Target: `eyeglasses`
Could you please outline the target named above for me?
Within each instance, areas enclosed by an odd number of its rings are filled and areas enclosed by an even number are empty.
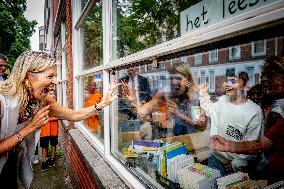
[[[0,67],[5,67],[5,68],[9,65],[0,64]]]

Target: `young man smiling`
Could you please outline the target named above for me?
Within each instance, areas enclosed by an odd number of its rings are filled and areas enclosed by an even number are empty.
[[[261,108],[246,97],[246,92],[245,88],[248,80],[248,76],[246,72],[241,72],[236,76],[227,77],[227,80],[224,85],[226,95],[221,96],[218,101],[214,103],[210,101],[210,97],[208,93],[207,85],[200,87],[200,106],[205,110],[206,114],[211,120],[210,136],[215,135],[221,136],[228,140],[237,141],[258,140],[262,130],[262,124],[263,120]],[[249,172],[250,170],[249,162],[257,157],[255,156],[224,152],[213,150],[211,155],[208,160],[208,166],[220,170],[222,177],[232,171],[242,171]]]

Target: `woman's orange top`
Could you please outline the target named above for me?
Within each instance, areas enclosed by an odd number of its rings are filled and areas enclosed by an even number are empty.
[[[88,95],[86,101],[84,105],[84,107],[88,107],[100,102],[102,98],[102,94],[98,92],[94,92],[96,93],[90,94]],[[88,127],[91,131],[97,131],[99,123],[99,119],[98,115],[94,115],[93,117],[88,118],[84,120],[84,122]]]
[[[160,101],[158,110],[162,113],[161,116],[160,120],[161,122],[162,128],[167,128],[167,102],[165,98],[162,98],[161,103]]]
[[[58,122],[57,120],[55,121],[50,121],[46,124],[43,126],[42,126],[41,130],[40,137],[55,136],[58,136]],[[49,117],[52,118],[56,118],[54,117]]]

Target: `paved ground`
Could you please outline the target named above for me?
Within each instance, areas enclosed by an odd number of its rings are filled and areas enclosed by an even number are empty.
[[[34,178],[32,183],[30,189],[73,189],[70,178],[68,174],[67,169],[66,162],[64,162],[64,157],[63,159],[62,155],[60,151],[57,155],[56,165],[53,167],[49,168],[49,170],[44,172],[42,172],[41,167],[41,163],[33,166],[34,172]],[[24,189],[24,188],[20,186],[19,189]]]
[[[34,165],[34,169],[35,175],[30,189],[64,189],[72,189],[70,178],[67,173],[66,166],[64,161],[62,157],[56,161],[56,165],[48,170],[49,171],[42,172],[41,169],[41,164],[37,165]]]

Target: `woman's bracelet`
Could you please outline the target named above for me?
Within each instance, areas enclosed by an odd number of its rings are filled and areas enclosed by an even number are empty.
[[[19,142],[22,142],[24,139],[21,134],[17,133],[15,135]]]
[[[102,109],[98,107],[98,103],[97,102],[94,106],[94,107],[97,111],[101,111]]]

